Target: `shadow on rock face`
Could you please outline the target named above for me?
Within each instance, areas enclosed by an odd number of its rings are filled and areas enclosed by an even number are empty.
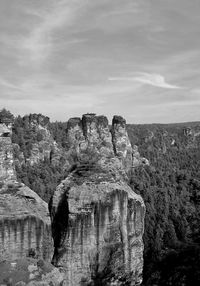
[[[69,221],[69,211],[67,195],[68,190],[66,190],[62,195],[59,202],[55,215],[52,215],[54,212],[54,210],[52,206],[52,197],[49,203],[49,210],[51,214],[52,221],[52,235],[54,242],[54,254],[52,260],[52,265],[57,266],[59,260],[64,252],[65,252],[64,243],[67,233]]]

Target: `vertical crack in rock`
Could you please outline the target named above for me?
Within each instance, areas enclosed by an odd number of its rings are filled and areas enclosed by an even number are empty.
[[[52,219],[52,234],[54,242],[54,249],[55,249],[53,257],[52,262],[53,265],[58,266],[58,263],[65,251],[65,247],[64,244],[67,234],[69,226],[69,210],[67,198],[67,189],[61,196],[57,207],[55,211],[53,204],[52,206],[52,199],[50,200],[49,207]]]

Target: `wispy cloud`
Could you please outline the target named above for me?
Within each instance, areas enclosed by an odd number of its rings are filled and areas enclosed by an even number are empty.
[[[59,2],[51,2],[52,4],[48,10],[41,13],[36,12],[32,11],[32,15],[36,16],[38,19],[38,23],[32,30],[27,38],[23,41],[22,48],[29,52],[30,60],[34,63],[40,63],[47,58],[50,54],[55,44],[55,39],[53,34],[57,29],[71,26],[76,18],[78,12],[81,7],[84,7],[82,1],[78,2],[75,1],[73,2],[67,0],[63,0]],[[76,39],[74,43],[80,42]],[[70,44],[72,43],[72,39],[69,43]],[[31,14],[31,11],[27,12]]]
[[[18,86],[8,81],[3,78],[0,78],[0,86],[11,89],[19,89]]]
[[[165,122],[169,120],[175,121],[199,118],[200,94],[199,88],[200,38],[198,37],[200,20],[196,4],[188,3],[189,0],[175,0],[172,6],[170,0],[163,1],[127,0],[75,0],[11,1],[1,0],[0,5],[0,42],[1,46],[0,55],[0,105],[12,109],[15,113],[34,112],[46,113],[55,120],[63,120],[66,116],[76,116],[86,112],[93,112],[110,115],[114,113],[123,114],[128,120],[134,114],[136,122],[159,121]],[[182,5],[180,10],[180,1]]]
[[[135,76],[129,77],[112,77],[108,78],[108,80],[113,81],[131,81],[138,82],[144,84],[148,84],[157,87],[169,89],[177,89],[181,88],[181,87],[167,83],[163,75],[153,73],[137,72]]]

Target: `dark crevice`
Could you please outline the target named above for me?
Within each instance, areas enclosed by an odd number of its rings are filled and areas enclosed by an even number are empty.
[[[54,242],[54,254],[52,260],[52,264],[56,266],[57,266],[58,262],[60,258],[64,253],[65,251],[64,242],[67,235],[69,222],[69,209],[68,202],[67,189],[63,194],[60,200],[56,213],[54,213],[54,210],[52,206],[52,199],[50,200],[49,207],[51,215],[52,223],[52,235]]]

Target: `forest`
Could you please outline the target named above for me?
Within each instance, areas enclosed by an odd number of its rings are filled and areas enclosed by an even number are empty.
[[[161,125],[157,124],[153,125],[128,125],[128,131],[132,144],[138,144],[141,155],[149,159],[150,166],[137,168],[133,171],[130,181],[133,190],[143,197],[146,207],[144,242],[144,285],[199,285],[200,279],[200,249],[199,245],[200,241],[200,232],[199,228],[200,222],[200,156],[199,133],[200,123],[193,123]]]
[[[143,197],[146,207],[144,242],[144,271],[143,286],[188,285],[199,285],[200,279],[200,200],[200,122],[194,122],[190,123],[170,124],[127,125],[127,129],[132,146],[137,145],[141,155],[149,160],[150,166],[141,166],[133,169],[129,177],[129,183],[132,189]],[[16,165],[18,179],[23,182],[40,195],[44,200],[48,202],[54,190],[61,180],[65,178],[67,174],[64,167],[64,159],[60,160],[59,164],[55,166],[51,164],[51,160],[47,158],[36,165],[22,164]],[[15,159],[19,161],[22,153],[25,159],[29,158],[33,143],[41,141],[41,136],[30,131],[27,119],[19,116],[15,118],[9,113],[6,114],[13,120],[13,129],[12,140],[15,146],[19,145],[19,148],[14,148],[15,152]],[[53,138],[64,153],[67,149],[66,134],[66,122],[56,122],[47,124]]]

